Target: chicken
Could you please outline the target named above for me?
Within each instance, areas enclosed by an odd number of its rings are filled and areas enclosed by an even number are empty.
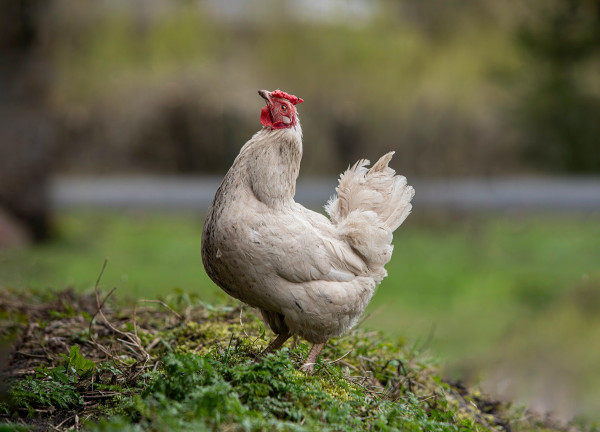
[[[368,170],[368,160],[360,160],[341,175],[335,196],[324,206],[331,219],[307,209],[294,201],[295,190],[302,154],[302,132],[296,106],[304,100],[279,90],[272,91],[260,90],[259,94],[267,101],[259,119],[264,127],[244,145],[217,191],[207,214],[202,237],[202,260],[209,277],[228,294],[261,311],[264,320],[277,336],[261,355],[280,348],[292,335],[299,335],[314,344],[301,369],[312,372],[319,353],[330,338],[339,336],[356,324],[374,293],[376,287],[387,274],[384,265],[389,262],[392,252],[392,234],[409,215],[414,190],[403,177],[387,166],[394,152],[388,153]]]

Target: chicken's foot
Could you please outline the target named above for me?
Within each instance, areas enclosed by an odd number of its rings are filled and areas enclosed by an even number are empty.
[[[291,336],[290,334],[279,334],[275,340],[274,340],[260,353],[257,356],[254,360],[256,362],[260,360],[264,356],[280,348]]]
[[[314,367],[316,363],[318,357],[321,351],[324,347],[326,343],[322,343],[318,344],[313,344],[313,345],[306,359],[304,364],[299,369],[307,373],[314,373]]]

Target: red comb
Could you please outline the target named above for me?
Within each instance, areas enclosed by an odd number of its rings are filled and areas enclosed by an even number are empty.
[[[283,91],[279,90],[276,90],[271,93],[271,97],[282,98],[287,100],[293,104],[295,105],[303,102],[303,99],[299,98],[295,95],[291,95]]]

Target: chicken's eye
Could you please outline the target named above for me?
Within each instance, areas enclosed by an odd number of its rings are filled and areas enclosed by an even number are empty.
[[[285,105],[281,105],[281,110],[283,111],[285,111],[289,108]]]

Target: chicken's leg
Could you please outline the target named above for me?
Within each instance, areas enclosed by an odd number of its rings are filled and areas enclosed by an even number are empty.
[[[300,369],[301,370],[308,373],[313,373],[314,369],[318,356],[326,343],[321,343],[319,344],[313,344],[313,345],[303,365]]]
[[[287,334],[279,334],[262,352],[258,354],[254,361],[258,361],[264,356],[280,348],[291,336],[288,332]]]

